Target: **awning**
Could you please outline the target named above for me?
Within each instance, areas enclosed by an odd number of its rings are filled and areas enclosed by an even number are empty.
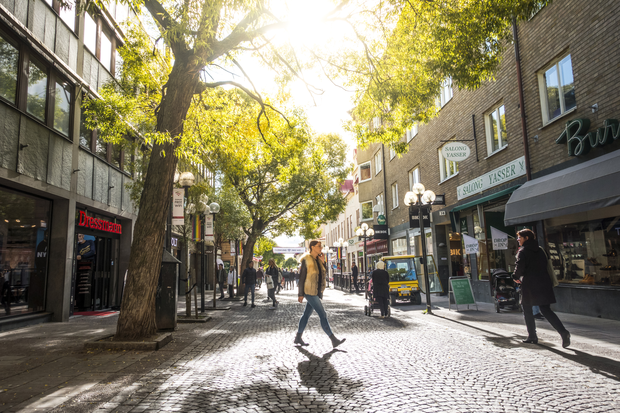
[[[464,204],[458,205],[452,209],[451,209],[449,214],[453,232],[460,232],[458,226],[459,216],[458,212],[475,206],[480,204],[500,198],[511,194],[518,189],[522,185],[516,185],[506,189],[487,195]]]
[[[550,218],[593,210],[620,204],[620,149],[582,163],[542,177],[535,179],[524,184],[513,193],[506,206],[504,222],[506,226],[533,222]]]

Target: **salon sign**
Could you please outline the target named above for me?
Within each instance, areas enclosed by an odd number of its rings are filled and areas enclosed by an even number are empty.
[[[79,211],[79,216],[78,225],[80,226],[102,231],[120,234],[122,233],[122,225],[112,222],[92,217],[86,215],[85,211]]]
[[[447,160],[457,162],[463,161],[469,157],[471,152],[470,149],[466,144],[458,142],[450,142],[443,146],[441,149],[442,156]]]
[[[486,173],[464,184],[457,187],[457,196],[458,200],[466,198],[482,192],[489,189],[503,184],[509,181],[522,176],[526,175],[525,162],[525,157],[523,156],[500,167]]]

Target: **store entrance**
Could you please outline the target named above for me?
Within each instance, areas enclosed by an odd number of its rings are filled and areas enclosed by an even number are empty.
[[[74,288],[74,313],[84,311],[94,311],[112,307],[117,304],[117,291],[119,284],[118,262],[120,254],[120,239],[116,237],[98,234],[94,234],[90,231],[80,229],[76,236],[76,272]]]

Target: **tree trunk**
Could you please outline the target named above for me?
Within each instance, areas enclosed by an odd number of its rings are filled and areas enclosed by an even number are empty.
[[[115,339],[119,340],[140,339],[151,336],[157,332],[155,317],[155,299],[163,251],[166,219],[173,187],[174,174],[178,160],[175,155],[183,129],[183,122],[187,113],[199,80],[199,72],[186,56],[178,56],[166,85],[166,93],[162,99],[157,116],[157,132],[168,132],[173,141],[154,145],[141,197],[138,217],[135,225],[126,287],[122,301]]]

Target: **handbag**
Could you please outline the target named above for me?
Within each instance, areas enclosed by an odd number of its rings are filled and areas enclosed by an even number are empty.
[[[541,247],[538,247],[544,252],[547,263],[547,272],[551,280],[553,287],[555,287],[559,285],[559,281],[557,279],[553,266],[551,259],[549,259],[547,255],[545,250]]]
[[[273,280],[271,276],[267,276],[266,278],[265,276],[266,284],[268,289],[272,289],[274,288],[274,284]]]

